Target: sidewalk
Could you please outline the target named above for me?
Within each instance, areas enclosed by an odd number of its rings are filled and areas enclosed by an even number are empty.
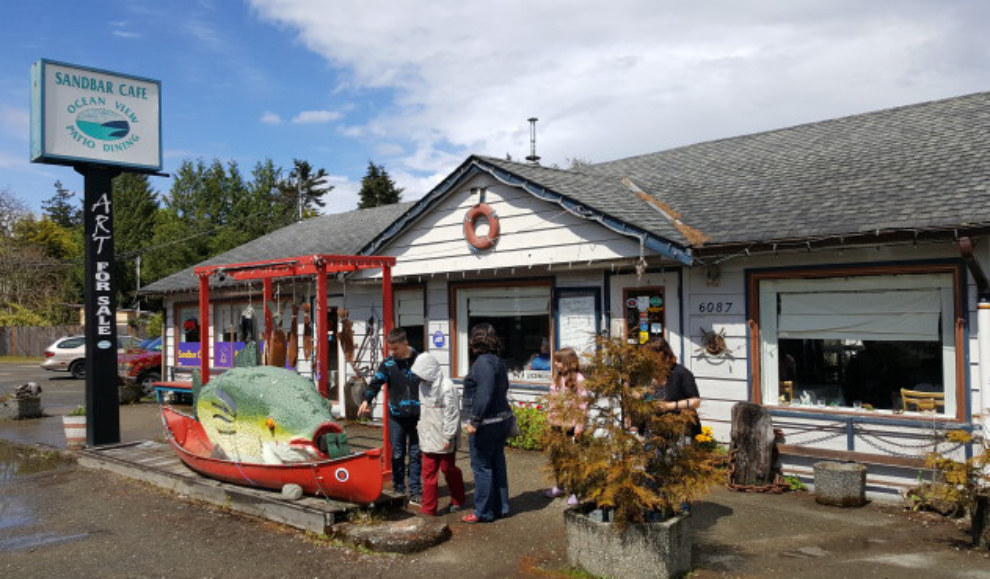
[[[491,525],[464,526],[452,515],[446,518],[453,531],[453,539],[419,555],[387,557],[363,555],[341,548],[301,549],[282,547],[285,531],[229,515],[218,521],[215,510],[182,501],[112,475],[76,468],[60,475],[58,484],[23,485],[22,493],[41,493],[51,512],[79,510],[80,526],[103,520],[112,502],[122,520],[108,531],[116,540],[136,542],[126,557],[127,567],[109,575],[161,575],[166,569],[153,566],[161,558],[141,555],[143,543],[148,550],[183,552],[183,561],[170,560],[170,576],[278,576],[278,569],[294,569],[307,576],[395,577],[433,579],[455,573],[476,577],[533,576],[534,568],[551,577],[566,567],[561,500],[547,501],[541,493],[547,485],[543,458],[539,453],[510,450],[507,454],[513,516]],[[990,554],[969,550],[968,526],[930,515],[907,513],[897,504],[872,504],[860,509],[845,510],[819,506],[807,492],[778,495],[742,494],[719,490],[694,507],[694,577],[798,577],[807,578],[866,577],[990,579]],[[31,421],[0,422],[0,440],[64,448],[60,415]],[[122,440],[163,440],[155,405],[145,404],[121,407]],[[28,571],[18,576],[40,576],[47,567],[38,561],[50,553],[53,558],[69,556],[81,547],[76,542],[38,547],[29,555],[21,549],[3,554],[8,570]],[[98,557],[107,538],[96,534],[78,541],[91,542],[94,552],[79,559],[78,575],[105,575],[106,568],[121,561]],[[180,532],[164,526],[153,544],[128,538],[126,528],[141,521],[167,522]],[[236,538],[245,533],[262,539],[254,549],[262,549],[254,565],[271,565],[258,575],[258,567],[230,562],[243,557],[243,539]],[[471,491],[471,475],[466,451],[457,456]],[[113,497],[94,489],[114,487]],[[52,518],[50,525],[65,526],[62,521]]]

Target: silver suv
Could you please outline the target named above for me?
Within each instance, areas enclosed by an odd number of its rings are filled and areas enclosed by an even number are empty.
[[[48,347],[45,352],[45,360],[40,366],[44,369],[52,371],[69,371],[74,378],[80,379],[85,378],[86,373],[85,364],[85,336],[67,336],[57,340]],[[118,354],[122,353],[128,349],[135,348],[140,344],[141,340],[128,336],[117,336]]]

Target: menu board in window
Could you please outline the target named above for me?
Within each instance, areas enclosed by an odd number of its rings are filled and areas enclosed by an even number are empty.
[[[658,337],[662,337],[665,325],[665,312],[666,308],[664,286],[652,287],[626,288],[623,293],[623,303],[625,314],[626,341],[631,344],[644,344]]]

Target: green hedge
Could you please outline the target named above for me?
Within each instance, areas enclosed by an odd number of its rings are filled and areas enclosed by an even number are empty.
[[[521,432],[520,436],[508,440],[508,446],[515,448],[527,450],[539,450],[543,448],[542,440],[547,428],[547,420],[542,404],[534,403],[522,403],[514,402],[512,408]]]

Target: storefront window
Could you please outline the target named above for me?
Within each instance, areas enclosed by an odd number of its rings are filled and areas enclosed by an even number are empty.
[[[956,415],[955,376],[954,302],[952,276],[945,274],[763,281],[760,286],[760,318],[764,403],[898,413],[926,412]]]
[[[456,290],[458,355],[457,375],[465,376],[474,358],[469,353],[467,337],[470,329],[480,323],[492,324],[502,340],[503,347],[502,356],[509,370],[511,380],[544,382],[549,381],[551,375],[549,362],[552,351],[550,312],[551,289],[549,285],[529,285],[502,287],[466,288]]]
[[[200,343],[200,336],[199,309],[196,304],[191,306],[176,306],[175,313],[177,332],[178,343]]]

